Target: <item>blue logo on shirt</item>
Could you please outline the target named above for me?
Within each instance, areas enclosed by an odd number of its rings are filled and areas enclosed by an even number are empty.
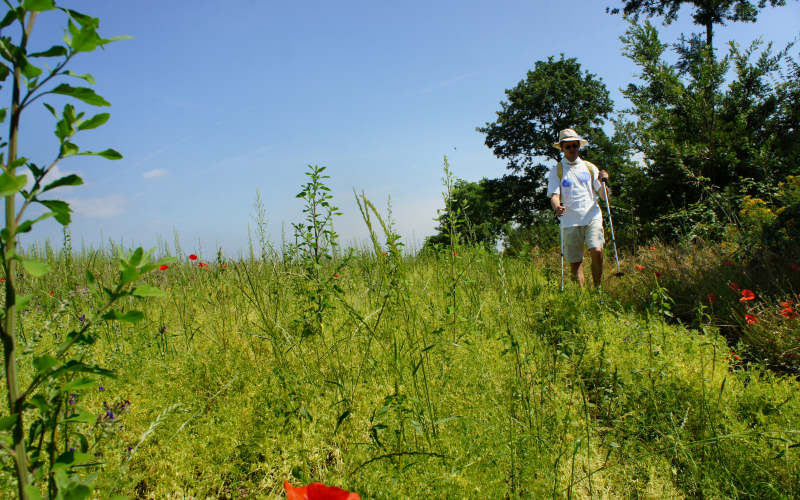
[[[562,182],[562,186],[566,188],[567,188],[571,187],[572,183],[567,179],[563,179]]]
[[[578,175],[580,182],[587,183],[589,182],[590,178],[589,174],[588,173],[583,173]]]

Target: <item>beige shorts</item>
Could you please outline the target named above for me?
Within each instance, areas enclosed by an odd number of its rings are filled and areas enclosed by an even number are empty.
[[[588,249],[596,248],[602,249],[604,245],[604,231],[601,219],[596,219],[585,226],[575,226],[563,228],[563,253],[565,258],[568,263],[575,263],[583,261],[584,251],[584,243]]]

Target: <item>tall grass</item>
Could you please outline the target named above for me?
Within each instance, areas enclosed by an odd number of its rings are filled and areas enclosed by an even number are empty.
[[[390,219],[362,195],[358,199],[371,242],[345,262],[340,255],[318,269],[320,276],[333,277],[332,299],[322,313],[324,328],[311,332],[304,327],[305,309],[313,300],[301,262],[285,252],[265,251],[257,259],[200,258],[206,268],[186,259],[148,279],[168,292],[167,299],[148,299],[146,321],[104,329],[90,360],[116,369],[118,376],[81,403],[97,410],[98,422],[86,429],[97,441],[100,496],[122,494],[137,498],[276,498],[282,496],[281,482],[321,481],[359,492],[363,498],[529,498],[708,497],[792,498],[800,492],[798,381],[734,358],[716,326],[705,321],[701,330],[678,326],[663,313],[681,311],[681,299],[669,307],[655,278],[631,272],[619,281],[609,278],[605,293],[585,292],[571,286],[559,294],[557,253],[545,258],[506,258],[486,250],[461,247],[456,251],[407,255]],[[58,342],[49,332],[51,323],[75,323],[96,299],[85,291],[84,270],[91,269],[100,281],[110,282],[116,272],[110,250],[89,250],[78,254],[32,249],[61,271],[34,280],[23,277],[21,286],[35,297],[29,309],[20,313],[27,358],[44,344]],[[641,291],[640,308],[619,299],[625,286]],[[6,495],[13,493],[12,476],[2,473],[0,483]],[[110,406],[118,409],[113,419],[102,416]]]

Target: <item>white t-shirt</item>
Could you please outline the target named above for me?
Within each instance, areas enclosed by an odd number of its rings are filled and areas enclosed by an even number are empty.
[[[597,201],[599,197],[598,192],[603,188],[597,178],[599,174],[595,168],[591,168],[592,174],[590,175],[588,165],[579,157],[574,163],[570,163],[566,159],[562,159],[563,176],[560,183],[561,187],[560,194],[561,204],[566,207],[566,213],[560,219],[561,227],[584,226],[596,219],[602,219],[602,214]],[[548,191],[549,196],[559,193],[558,169],[556,164],[549,172]]]

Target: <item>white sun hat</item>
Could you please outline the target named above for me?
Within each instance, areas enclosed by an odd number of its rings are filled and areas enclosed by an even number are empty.
[[[584,147],[588,144],[588,140],[585,139],[578,135],[576,131],[572,129],[564,129],[559,132],[559,142],[553,144],[553,148],[554,147],[560,150],[562,141],[563,142],[580,141],[580,147]]]

